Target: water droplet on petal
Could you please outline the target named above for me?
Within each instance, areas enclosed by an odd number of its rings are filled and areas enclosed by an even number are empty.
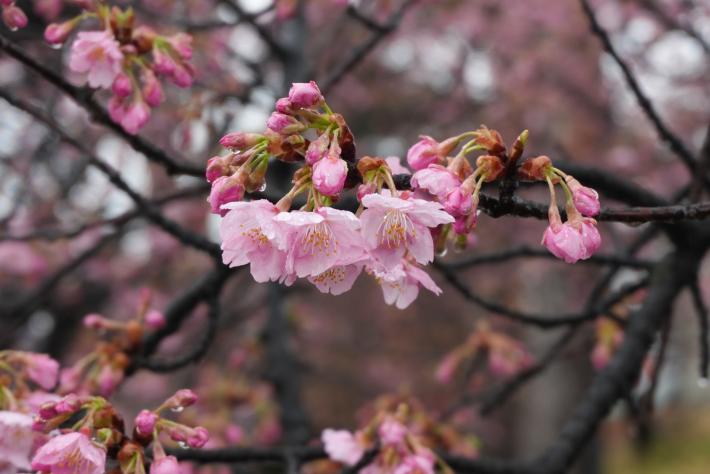
[[[175,413],[180,413],[184,411],[184,407],[182,406],[178,406],[171,408],[171,411]]]
[[[448,248],[449,247],[445,246],[441,249],[437,249],[436,256],[440,258],[442,258],[446,256],[448,252]]]
[[[51,48],[57,50],[61,49],[63,47],[63,43],[54,44],[56,43],[50,43],[49,46]]]
[[[178,446],[182,449],[188,449],[188,447],[189,447],[187,443],[183,441],[178,441]]]
[[[263,183],[258,190],[259,192],[263,192],[265,191],[267,186],[266,183]]]

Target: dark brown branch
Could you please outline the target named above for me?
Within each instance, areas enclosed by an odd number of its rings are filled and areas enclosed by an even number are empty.
[[[699,284],[696,280],[690,286],[693,303],[698,320],[699,330],[698,330],[700,354],[700,358],[699,371],[701,379],[707,380],[709,376],[710,360],[710,342],[708,339],[710,331],[710,326],[708,309],[703,298]]]
[[[686,147],[680,139],[671,131],[658,114],[650,100],[642,90],[630,67],[618,53],[613,45],[608,33],[604,30],[595,17],[593,9],[587,0],[580,0],[581,5],[589,23],[591,29],[601,42],[606,52],[611,55],[614,60],[621,69],[627,84],[633,93],[639,105],[652,123],[659,136],[684,163],[691,173],[695,171],[696,161],[694,156]]]

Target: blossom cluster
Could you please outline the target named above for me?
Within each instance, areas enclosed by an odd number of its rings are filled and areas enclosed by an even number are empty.
[[[375,412],[363,427],[354,432],[346,430],[325,429],[320,437],[330,460],[352,467],[357,465],[362,473],[371,474],[395,473],[400,474],[432,474],[436,472],[450,472],[450,468],[435,453],[434,449],[442,449],[473,457],[477,454],[476,439],[460,437],[454,428],[446,424],[435,421],[421,406],[416,400],[400,400],[390,397],[383,397],[375,402]]]
[[[71,70],[85,77],[90,87],[112,90],[108,108],[111,119],[129,133],[134,134],[146,124],[151,114],[151,108],[157,107],[164,99],[164,92],[159,78],[163,77],[179,87],[189,87],[193,81],[194,71],[189,61],[192,56],[192,37],[184,32],[167,36],[159,34],[148,26],[135,26],[135,17],[132,7],[124,10],[117,7],[111,8],[102,2],[81,1],[82,13],[61,23],[53,23],[47,26],[44,33],[45,40],[51,45],[59,47],[66,42],[69,37],[86,19],[98,19],[99,29],[79,32],[71,47],[69,66]]]
[[[103,397],[84,392],[70,392],[63,396],[56,394],[60,369],[58,362],[44,354],[15,351],[1,351],[0,356],[0,472],[11,474],[30,471],[48,474],[103,474],[108,471],[124,474],[145,474],[146,458],[145,451],[150,446],[152,450],[151,474],[165,474],[178,472],[179,468],[177,458],[166,455],[160,437],[185,447],[202,448],[210,437],[205,427],[187,425],[172,420],[166,415],[171,412],[178,413],[197,402],[197,396],[188,389],[179,390],[154,410],[141,410],[135,418],[135,426],[131,435],[125,434],[123,419],[110,402]],[[96,316],[91,316],[92,324],[98,324]]]
[[[297,278],[305,278],[323,292],[337,295],[349,290],[363,270],[381,285],[387,303],[404,309],[417,297],[420,285],[438,295],[441,291],[421,266],[432,262],[436,253],[444,253],[449,241],[459,248],[466,246],[477,224],[478,206],[482,185],[500,179],[522,155],[528,132],[521,133],[509,152],[498,133],[485,127],[440,141],[424,136],[408,150],[407,161],[414,173],[409,180],[410,189],[399,189],[394,177],[410,173],[396,158],[356,157],[353,136],[342,115],[332,112],[315,82],[293,84],[287,97],[279,99],[263,133],[232,132],[219,141],[230,153],[209,159],[205,174],[212,188],[208,199],[212,212],[222,217],[220,229],[224,263],[234,267],[249,264],[253,278],[258,282],[277,281],[290,286]],[[553,183],[560,183],[569,195],[567,210],[568,221],[563,224],[553,198],[550,210],[550,224],[543,241],[553,254],[571,263],[590,256],[598,249],[601,241],[593,219],[581,216],[576,207],[587,216],[600,211],[596,193],[554,167],[539,156],[524,163],[518,170],[521,178],[547,181],[554,193]],[[293,175],[293,188],[275,203],[266,199],[244,200],[248,193],[262,193],[266,188],[266,175],[271,159],[302,164]],[[335,208],[343,192],[359,183],[357,197],[359,205],[357,212]],[[482,150],[472,166],[467,155]],[[292,208],[301,194],[305,196],[298,210]]]

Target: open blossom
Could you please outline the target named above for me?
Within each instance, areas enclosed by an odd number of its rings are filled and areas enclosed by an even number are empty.
[[[106,461],[106,450],[95,444],[84,434],[77,432],[72,432],[52,438],[38,450],[33,459],[31,465],[32,469],[43,473],[60,474],[104,474]]]
[[[250,264],[251,274],[257,282],[276,281],[283,278],[286,260],[286,252],[280,250],[276,242],[277,234],[277,225],[273,218],[280,212],[273,204],[266,200],[258,200],[246,202],[235,202],[224,205],[229,211],[223,218],[220,224],[220,232],[222,243],[223,261],[231,267]]]
[[[385,161],[390,169],[390,170],[393,175],[402,174],[411,175],[411,171],[409,169],[402,165],[400,158],[396,156],[385,157]]]
[[[9,464],[10,468],[21,469],[26,470],[30,468],[30,463],[29,459],[36,434],[32,429],[33,421],[32,417],[28,415],[20,413],[8,411],[0,411],[0,472],[4,472],[2,469],[2,462]],[[7,472],[16,472],[12,469]]]
[[[139,98],[132,100],[115,95],[111,97],[108,106],[108,111],[110,116],[113,121],[120,124],[125,131],[131,134],[136,134],[148,121],[150,117],[150,107],[144,101]]]
[[[308,277],[308,280],[315,285],[318,290],[324,293],[329,293],[333,295],[340,295],[350,290],[363,268],[363,263],[357,263],[346,265],[336,265],[317,275]]]
[[[281,240],[281,248],[287,252],[286,271],[299,277],[317,276],[336,265],[347,265],[361,260],[365,254],[364,244],[360,232],[360,222],[354,214],[348,211],[338,210],[328,207],[324,207],[312,212],[299,211],[283,212],[277,215],[274,220],[282,225],[280,233],[286,233]]]
[[[86,74],[89,85],[93,87],[109,88],[118,74],[121,72],[123,56],[117,41],[109,30],[79,32],[77,38],[72,47],[69,65],[72,70],[78,73]]]
[[[587,254],[580,232],[567,222],[555,225],[550,224],[544,233],[542,242],[552,254],[568,263],[575,263]]]
[[[330,458],[335,461],[341,462],[349,466],[355,465],[362,457],[364,453],[364,449],[352,433],[346,430],[341,430],[325,429],[322,434],[321,438],[326,452]]]
[[[433,164],[425,168],[415,172],[411,179],[411,184],[414,189],[423,189],[441,199],[445,199],[449,193],[460,186],[461,182],[459,178],[453,173],[441,165]]]
[[[429,136],[421,136],[419,141],[410,147],[407,154],[407,161],[414,170],[420,170],[425,168],[432,164],[436,163],[443,158],[439,153],[438,148],[439,144],[436,140]]]
[[[434,247],[430,229],[439,225],[453,222],[454,218],[444,211],[440,204],[419,199],[406,199],[378,194],[370,194],[363,197],[362,202],[366,209],[361,216],[362,230],[364,238],[376,258],[380,259],[385,266],[398,264],[407,251],[418,262],[424,264],[432,261],[434,256]]]
[[[401,263],[393,267],[386,267],[376,262],[368,268],[373,273],[382,288],[385,301],[388,305],[394,305],[399,309],[405,309],[418,297],[420,285],[438,296],[442,291],[426,272],[412,263],[402,260]]]

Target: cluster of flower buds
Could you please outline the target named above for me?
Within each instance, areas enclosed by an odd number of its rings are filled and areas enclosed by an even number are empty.
[[[113,121],[119,124],[128,132],[134,134],[148,122],[152,108],[158,106],[165,97],[158,77],[163,76],[179,87],[188,87],[192,84],[194,72],[189,62],[192,56],[191,37],[184,33],[167,36],[160,35],[147,26],[134,27],[135,18],[132,8],[124,10],[117,7],[110,8],[102,2],[84,1],[81,5],[83,9],[79,15],[61,23],[53,23],[47,26],[43,37],[51,45],[60,47],[85,19],[94,18],[99,20],[100,29],[93,31],[83,31],[78,33],[72,45],[69,66],[71,70],[85,76],[89,85],[96,88],[111,89],[113,93],[109,103],[109,113]]]
[[[181,389],[154,410],[142,410],[135,419],[132,441],[125,443],[118,452],[117,458],[121,467],[121,474],[144,474],[145,454],[145,448],[152,443],[153,459],[150,470],[150,474],[171,474],[181,471],[176,457],[167,455],[160,440],[160,435],[164,433],[172,440],[176,442],[182,447],[201,448],[208,442],[209,435],[206,429],[202,427],[191,427],[171,420],[163,416],[162,412],[167,411],[178,413],[197,402],[197,397],[191,390]]]
[[[80,359],[71,367],[61,370],[59,392],[64,393],[97,394],[107,398],[113,393],[123,380],[125,372],[131,361],[131,357],[141,345],[146,330],[158,330],[165,324],[165,318],[161,312],[150,308],[150,295],[149,291],[144,291],[141,298],[141,303],[136,316],[128,321],[119,321],[106,318],[98,314],[89,314],[85,316],[83,322],[86,327],[97,331],[104,336],[104,340],[98,342],[95,350]]]
[[[276,281],[289,285],[299,278],[306,278],[322,292],[337,295],[349,290],[363,270],[381,285],[386,303],[405,308],[416,298],[420,285],[438,295],[441,291],[421,266],[433,261],[435,253],[444,254],[450,239],[458,249],[465,247],[476,225],[480,192],[483,185],[498,179],[516,168],[529,134],[523,131],[508,151],[499,133],[484,127],[439,142],[426,135],[408,150],[407,162],[415,171],[409,180],[412,190],[398,190],[394,175],[410,173],[396,158],[365,157],[356,160],[353,137],[342,116],[332,112],[315,82],[293,84],[288,96],[278,100],[263,134],[232,132],[220,140],[231,153],[209,159],[206,175],[213,188],[208,199],[213,212],[222,216],[220,229],[224,262],[232,267],[250,264],[253,277],[257,282]],[[576,258],[587,258],[598,248],[600,241],[594,220],[575,215],[577,205],[583,213],[591,212],[597,194],[550,165],[536,170],[540,178],[530,172],[541,159],[537,158],[524,163],[518,171],[525,179],[542,179],[561,184],[570,194],[567,223],[552,222],[544,243],[557,255],[569,261],[569,238],[559,236],[560,227],[574,229],[584,244],[584,253]],[[267,169],[271,158],[304,164],[294,173],[292,189],[275,204],[267,200],[242,201],[247,193],[264,189]],[[344,189],[353,187],[358,181],[362,183],[356,191],[360,207],[356,213],[333,208]],[[305,204],[298,210],[290,209],[299,194],[305,194]],[[474,151],[484,151],[472,167],[467,156]]]
[[[437,368],[436,377],[440,382],[447,383],[451,382],[458,369],[470,361],[472,364],[467,366],[475,369],[484,363],[491,375],[499,377],[506,377],[511,376],[531,366],[533,358],[521,342],[503,333],[490,328],[488,324],[482,322],[465,342],[448,353]]]
[[[0,0],[0,7],[2,10],[2,18],[4,23],[10,30],[14,31],[25,27],[28,22],[28,18],[22,9],[17,6],[15,0]]]
[[[326,452],[331,460],[350,466],[363,462],[363,457],[368,455],[368,451],[372,451],[373,456],[368,466],[361,472],[372,472],[414,474],[432,474],[436,472],[452,472],[448,466],[435,454],[434,449],[443,448],[471,456],[476,454],[475,441],[460,438],[450,426],[435,422],[416,402],[399,402],[394,406],[389,406],[393,400],[384,397],[379,402],[380,407],[370,421],[362,428],[354,432],[344,430],[324,429],[321,438]]]
[[[540,156],[528,160],[522,164],[519,173],[522,178],[539,181],[546,181],[550,192],[549,225],[544,234],[542,242],[554,255],[568,263],[574,263],[588,258],[596,252],[601,245],[601,236],[596,226],[597,222],[592,217],[598,214],[601,209],[597,192],[591,188],[583,186],[573,177],[554,167],[547,156]],[[565,207],[567,219],[563,224],[556,200],[555,187],[556,183],[561,186],[565,194]]]

